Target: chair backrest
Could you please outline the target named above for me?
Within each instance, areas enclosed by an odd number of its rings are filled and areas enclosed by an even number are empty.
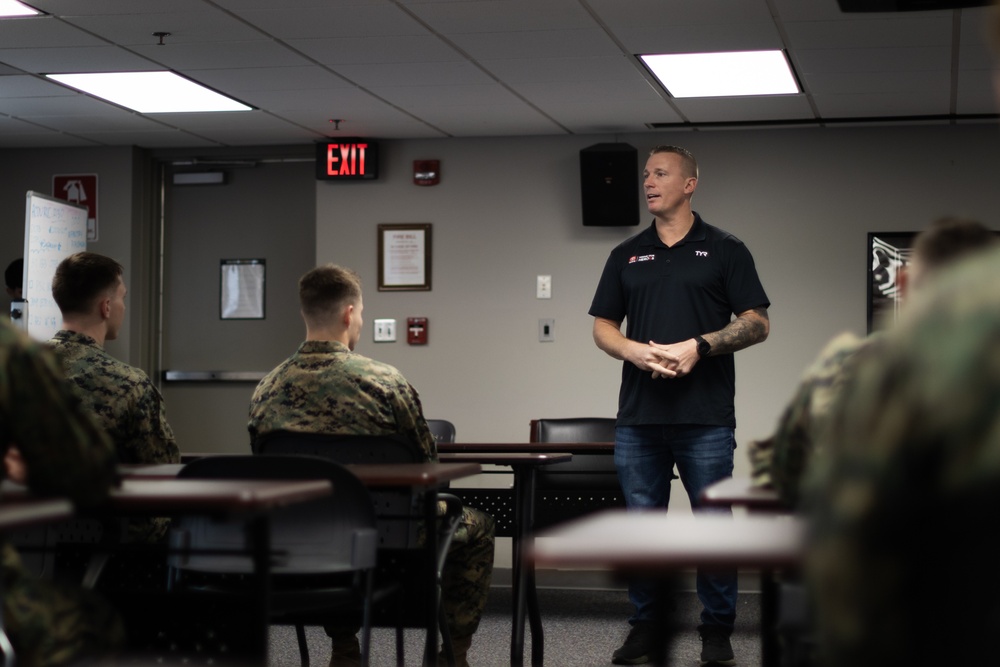
[[[436,419],[426,419],[427,423],[430,429],[432,435],[436,443],[454,443],[456,440],[456,430],[454,424],[448,420]]]
[[[275,431],[258,437],[253,451],[268,458],[272,455],[304,455],[317,456],[342,464],[368,464],[419,463],[424,461],[424,455],[420,447],[400,436],[337,435]],[[378,525],[378,543],[380,548],[407,548],[416,544],[419,521],[411,519],[420,516],[419,509],[421,498],[411,493],[409,489],[397,490],[379,490],[371,494],[377,507]]]
[[[572,461],[540,467],[537,472],[537,490],[600,490],[619,491],[620,487],[612,453],[589,454],[585,453],[574,453]],[[578,418],[538,419],[531,421],[530,442],[604,442],[613,443],[615,439],[615,418],[605,418],[583,417]]]
[[[536,419],[531,421],[531,427],[530,442],[614,442],[616,420],[612,418],[603,418],[583,417],[578,418]]]
[[[208,456],[188,463],[180,471],[178,478],[219,479],[328,479],[334,488],[331,496],[277,510],[271,514],[272,573],[276,574],[331,574],[375,567],[377,542],[376,519],[372,498],[362,483],[342,465],[327,459],[308,456]],[[171,535],[171,544],[181,551],[169,558],[172,568],[209,572],[253,572],[252,558],[244,554],[224,555],[199,554],[194,550],[219,549],[242,550],[245,546],[245,527],[241,521],[218,520],[193,517],[180,520]]]
[[[420,448],[401,436],[338,435],[284,431],[275,431],[259,436],[255,442],[253,449],[256,454],[288,454],[317,456],[343,464],[411,463],[419,463],[425,459]]]

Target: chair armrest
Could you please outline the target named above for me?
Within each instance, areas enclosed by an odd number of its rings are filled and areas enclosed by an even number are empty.
[[[463,515],[463,504],[460,498],[452,494],[438,492],[437,497],[438,502],[445,504],[445,515],[440,518],[438,540],[438,554],[437,571],[440,578],[451,541]]]

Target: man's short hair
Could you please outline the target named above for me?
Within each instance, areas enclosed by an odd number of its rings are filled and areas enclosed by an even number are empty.
[[[345,305],[357,303],[361,299],[362,290],[360,277],[352,270],[332,264],[326,264],[313,269],[299,279],[299,293],[301,310],[307,320],[313,322],[326,322],[338,316]]]
[[[933,271],[971,253],[983,250],[993,245],[998,239],[997,234],[978,221],[959,217],[944,217],[936,220],[926,229],[919,233],[913,241],[913,257],[920,262],[924,270]]]
[[[23,271],[24,263],[23,258],[18,258],[11,262],[5,270],[5,282],[7,288],[14,289],[23,288]]]
[[[115,288],[122,278],[124,270],[122,265],[109,257],[90,252],[78,252],[61,261],[56,269],[52,283],[52,295],[63,314],[86,314],[90,312],[96,300]]]
[[[682,159],[682,163],[684,171],[684,176],[689,177],[698,178],[699,172],[697,161],[691,152],[682,147],[671,145],[656,145],[650,152],[650,156],[660,153],[673,153],[679,155]]]

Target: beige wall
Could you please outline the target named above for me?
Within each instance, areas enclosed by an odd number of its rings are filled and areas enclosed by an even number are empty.
[[[0,150],[0,267],[4,268],[14,259],[24,254],[25,196],[29,190],[52,196],[52,176],[58,174],[98,174],[98,241],[87,244],[89,250],[113,257],[124,265],[126,281],[131,281],[133,273],[133,226],[143,194],[136,182],[137,153],[130,147],[115,148],[27,149]],[[140,323],[141,306],[132,302],[139,290],[131,289],[126,302],[130,312],[119,340],[109,342],[107,348],[115,356],[138,363],[139,348],[138,335],[134,330]],[[4,314],[9,313],[9,303],[4,292],[3,297]]]
[[[580,216],[578,150],[596,142],[622,140],[639,148],[640,160],[655,143],[678,143],[691,149],[701,162],[701,179],[693,204],[706,220],[736,234],[750,247],[771,302],[772,335],[766,343],[737,354],[737,471],[747,473],[745,443],[770,432],[800,373],[828,338],[845,328],[862,335],[866,328],[866,244],[868,231],[917,230],[939,214],[970,215],[1000,229],[1000,194],[994,184],[1000,172],[1000,133],[994,126],[810,129],[698,132],[616,137],[548,137],[382,143],[383,173],[377,182],[317,184],[317,261],[342,263],[358,269],[365,283],[366,332],[358,351],[396,365],[419,390],[427,416],[454,420],[460,441],[527,441],[530,418],[615,415],[620,365],[593,346],[588,308],[604,261],[612,246],[642,228],[583,228]],[[433,224],[433,290],[429,292],[377,292],[376,226],[385,223],[428,222]],[[372,342],[370,324],[376,318],[395,318],[401,324],[407,316],[428,316],[430,344],[425,347]],[[413,186],[409,173],[414,159],[441,159],[442,183],[434,187]],[[535,299],[535,275],[552,274],[553,296],[549,301]],[[555,343],[538,343],[537,319],[555,318]]]
[[[620,365],[593,346],[588,308],[603,263],[612,246],[642,228],[583,228],[580,216],[578,150],[596,142],[627,141],[644,153],[654,143],[678,143],[693,150],[701,162],[702,178],[693,204],[706,220],[736,234],[750,246],[771,301],[772,336],[765,344],[737,354],[737,472],[746,472],[745,443],[770,432],[802,369],[827,339],[840,330],[865,331],[865,250],[868,231],[917,230],[939,214],[968,214],[1000,230],[1000,131],[989,125],[789,129],[652,133],[633,136],[554,137],[382,142],[382,176],[373,183],[310,183],[306,191],[315,194],[315,260],[339,262],[356,268],[365,280],[366,332],[358,351],[396,365],[420,391],[427,416],[454,420],[461,441],[527,441],[530,418],[615,414]],[[0,150],[0,264],[22,252],[24,191],[50,191],[52,173],[99,173],[101,239],[91,249],[120,258],[131,276],[136,249],[134,178],[140,161],[130,148]],[[376,225],[382,222],[428,222],[433,224],[433,291],[380,294],[376,288]],[[243,408],[239,400],[217,413],[207,409],[191,415],[182,401],[167,406],[173,421],[211,432],[220,452],[245,446],[245,424],[233,416]],[[422,347],[371,342],[371,322],[378,317],[396,318],[401,329],[406,316],[428,316],[430,344]],[[198,313],[218,310],[215,286],[191,295],[192,309],[181,309],[174,327],[198,327]],[[436,187],[412,185],[412,160],[441,159],[443,181]],[[245,214],[234,201],[232,221],[252,221],[240,234],[263,234],[283,222]],[[261,360],[283,358],[291,349],[247,349],[241,370],[261,370]],[[127,361],[141,337],[135,319],[121,340],[108,348]],[[553,276],[553,299],[535,300],[535,275]],[[555,343],[538,343],[537,320],[555,318]],[[221,244],[210,263],[238,251]],[[285,320],[291,338],[301,336],[301,323]],[[281,269],[293,275],[312,261]],[[207,348],[225,344],[204,339]]]

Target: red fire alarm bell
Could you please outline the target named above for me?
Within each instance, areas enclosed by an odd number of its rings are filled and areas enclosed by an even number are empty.
[[[426,317],[409,317],[407,320],[407,342],[412,345],[423,345],[427,344],[427,328],[428,322]]]
[[[416,185],[427,186],[437,185],[440,181],[440,160],[414,160],[414,182]]]

